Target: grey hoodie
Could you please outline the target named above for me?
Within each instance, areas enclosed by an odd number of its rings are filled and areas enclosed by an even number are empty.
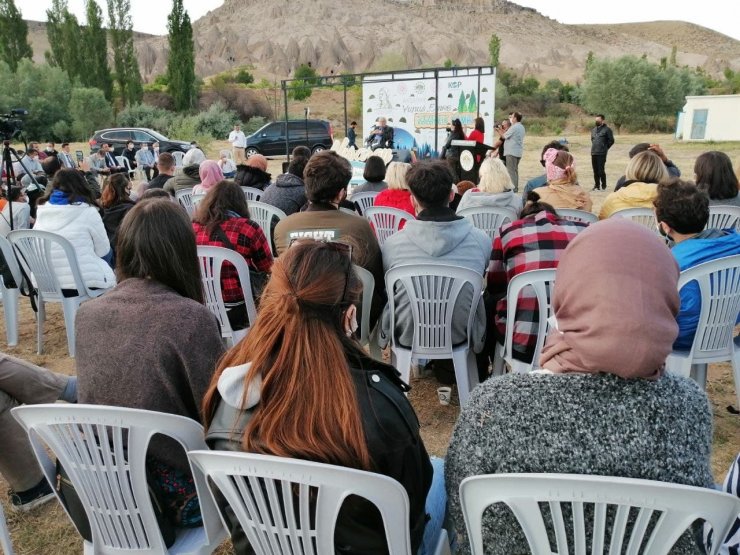
[[[522,199],[520,195],[510,191],[499,193],[490,193],[479,191],[473,191],[471,190],[464,193],[457,207],[458,212],[464,209],[474,207],[491,207],[504,208],[512,210],[517,216],[522,208]]]
[[[402,265],[437,263],[462,267],[473,270],[483,276],[491,255],[492,243],[486,233],[474,227],[467,219],[458,219],[451,221],[408,220],[404,229],[388,238],[382,248],[384,272]],[[399,286],[394,293],[396,309],[396,337],[402,346],[411,346],[413,339],[413,324],[410,306],[403,287]],[[464,343],[467,336],[466,330],[468,314],[468,308],[472,302],[472,289],[464,288],[454,309],[452,336],[454,344]],[[481,298],[478,303],[473,332],[473,347],[476,353],[482,351],[486,324],[485,309]],[[388,304],[384,309],[379,342],[382,348],[388,344],[390,337],[390,312]]]

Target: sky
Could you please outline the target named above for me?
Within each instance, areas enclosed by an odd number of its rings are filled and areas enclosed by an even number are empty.
[[[534,8],[544,15],[565,23],[615,23],[662,20],[681,20],[696,23],[740,40],[740,27],[737,23],[737,14],[726,0],[704,0],[700,2],[685,0],[612,0],[608,2],[597,2],[590,0],[517,0],[518,4]],[[156,34],[166,34],[166,20],[171,8],[171,2],[166,0],[130,0],[134,30],[142,32]],[[46,20],[46,11],[51,5],[51,0],[15,0],[25,19]],[[184,6],[194,21],[223,4],[223,0],[184,0]],[[69,9],[84,21],[84,0],[68,0]],[[97,0],[105,13],[105,0]]]

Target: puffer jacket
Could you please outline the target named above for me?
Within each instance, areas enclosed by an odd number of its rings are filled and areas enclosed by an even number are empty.
[[[299,211],[307,202],[304,182],[300,177],[287,173],[277,177],[275,182],[265,189],[260,201],[276,207],[283,211],[286,215],[290,215]]]
[[[234,180],[237,185],[250,187],[265,190],[271,183],[271,174],[254,167],[248,166],[244,164],[239,164],[237,167],[236,173]]]
[[[351,377],[354,383],[369,453],[375,466],[374,471],[399,481],[408,493],[410,505],[409,518],[412,552],[416,554],[421,543],[426,522],[425,501],[432,482],[432,467],[424,445],[419,434],[419,423],[412,407],[404,393],[408,388],[399,378],[395,368],[369,358],[356,349],[346,351]],[[249,388],[249,395],[243,397],[244,379],[250,365],[246,364],[226,369],[219,380],[218,387],[221,398],[205,437],[210,449],[240,451],[244,432],[259,400],[259,395],[252,395],[253,390],[260,385],[253,383]],[[354,496],[347,499],[339,512],[335,535],[335,554],[380,555],[388,553],[385,541],[385,533],[380,515],[373,505],[363,499]],[[230,530],[235,551],[239,555],[251,553],[246,536],[221,497],[218,501],[223,510]],[[243,398],[247,398],[245,411],[239,408]]]
[[[620,210],[631,208],[653,208],[653,202],[657,195],[657,184],[640,182],[633,182],[628,187],[624,187],[615,192],[609,194],[602,205],[599,215],[599,219],[606,219],[616,212]]]
[[[109,253],[110,245],[102,219],[97,209],[85,203],[62,205],[55,205],[48,202],[37,207],[37,217],[34,229],[59,234],[71,243],[75,251],[83,280],[87,287],[103,289],[113,287],[116,282],[113,270],[101,257]],[[52,259],[60,285],[64,289],[76,289],[71,269],[61,248],[52,249]]]

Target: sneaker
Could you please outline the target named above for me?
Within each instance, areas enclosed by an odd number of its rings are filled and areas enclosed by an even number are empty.
[[[52,500],[55,494],[45,478],[41,478],[43,479],[35,486],[27,490],[21,492],[9,491],[9,495],[11,502],[11,510],[15,512],[27,512],[36,507]]]
[[[592,191],[599,191],[600,189],[599,185],[595,185],[592,189]]]

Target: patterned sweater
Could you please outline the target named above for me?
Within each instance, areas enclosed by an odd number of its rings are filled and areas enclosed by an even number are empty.
[[[608,374],[509,374],[487,381],[474,390],[456,425],[446,459],[445,477],[451,515],[461,541],[462,553],[469,553],[458,493],[460,483],[468,476],[501,473],[544,473],[586,474],[638,478],[711,488],[713,483],[710,467],[712,417],[707,397],[692,380],[668,374],[656,381],[627,380]],[[495,506],[484,514],[483,527],[484,552],[491,555],[529,553],[528,543],[508,508]],[[685,534],[670,553],[700,553],[689,534]]]

